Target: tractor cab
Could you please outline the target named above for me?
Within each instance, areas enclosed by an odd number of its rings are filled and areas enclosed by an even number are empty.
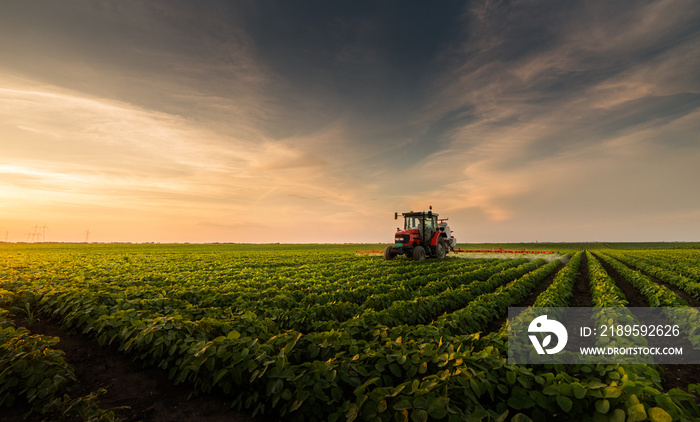
[[[437,219],[438,215],[431,212],[411,212],[401,214],[404,218],[404,230],[397,229],[397,237],[405,236],[408,235],[410,239],[418,239],[417,245],[424,245],[431,242],[430,241],[435,232],[435,228],[437,225]],[[412,243],[409,241],[398,243]]]
[[[384,253],[385,259],[389,260],[398,255],[404,255],[408,258],[420,260],[430,257],[444,258],[449,249],[452,249],[456,242],[444,220],[438,220],[438,214],[432,212],[432,206],[428,212],[410,212],[402,213],[404,220],[404,229],[397,228],[394,246],[387,247]],[[395,213],[395,219],[398,219],[398,213]]]

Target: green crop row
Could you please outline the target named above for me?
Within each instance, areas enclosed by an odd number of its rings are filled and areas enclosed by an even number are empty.
[[[281,329],[292,329],[303,332],[326,331],[333,329],[343,329],[344,322],[356,317],[352,321],[353,325],[361,324],[368,315],[372,315],[372,326],[380,322],[386,325],[407,324],[413,324],[426,321],[425,319],[450,310],[450,293],[445,294],[438,298],[424,293],[427,286],[430,291],[441,292],[449,288],[459,288],[475,280],[482,280],[504,269],[512,267],[528,260],[514,260],[496,264],[492,261],[482,264],[467,264],[456,267],[462,272],[457,275],[443,272],[447,272],[449,268],[440,268],[438,274],[444,274],[443,278],[437,281],[425,284],[422,289],[419,284],[413,281],[419,277],[401,281],[402,291],[409,291],[408,297],[413,299],[401,300],[394,295],[391,305],[377,311],[370,308],[364,308],[356,303],[344,301],[280,310],[274,306],[259,316],[269,318],[277,322]],[[444,306],[432,310],[424,320],[410,319],[419,316],[418,312],[405,312],[406,305],[421,310],[427,310],[430,306],[421,306],[424,300],[431,300]],[[383,291],[381,285],[370,290],[375,293]],[[392,299],[391,294],[383,295],[383,300]],[[429,287],[438,285],[442,288],[436,290]],[[416,290],[407,290],[415,287],[419,288]],[[451,305],[453,309],[460,306]],[[465,269],[472,270],[465,273]],[[368,301],[374,296],[369,296]]]
[[[475,333],[483,330],[490,321],[505,315],[509,306],[514,306],[523,301],[527,295],[540,283],[558,267],[560,261],[556,260],[528,272],[506,285],[498,287],[495,291],[483,294],[472,301],[465,307],[457,311],[439,317],[433,324],[443,329],[447,334],[462,334]]]
[[[566,266],[558,272],[549,288],[539,295],[533,305],[535,307],[564,307],[568,306],[570,300],[573,296],[573,288],[578,278],[580,265],[582,260],[583,252],[581,251],[573,254]]]
[[[637,259],[642,260],[651,265],[657,266],[688,278],[696,282],[700,282],[700,251],[678,250],[648,250],[641,253],[635,253],[633,256]],[[631,254],[619,251],[617,255],[626,256]]]
[[[697,406],[692,401],[684,407],[675,399],[692,398],[689,394],[679,389],[673,389],[667,393],[661,393],[662,384],[658,366],[654,365],[620,365],[621,372],[627,375],[613,380],[609,379],[603,382],[609,382],[620,386],[620,394],[615,402],[611,402],[607,405],[596,403],[596,411],[602,413],[599,407],[613,409],[617,412],[619,417],[629,421],[660,420],[686,420],[689,416],[698,412]],[[591,290],[594,306],[603,308],[610,307],[627,307],[627,301],[624,295],[607,273],[599,262],[589,251],[587,255]],[[617,323],[633,325],[638,323],[632,313],[625,314],[615,310],[610,310]],[[627,339],[621,338],[611,339],[600,337],[598,343],[602,345],[625,347]],[[600,311],[597,315],[597,325],[604,325],[608,320],[608,314]],[[646,292],[650,293],[656,289],[639,279],[634,279],[641,288],[643,284]],[[691,392],[696,390],[697,386],[691,384],[688,388]],[[611,413],[610,420],[616,420],[616,415]]]
[[[287,380],[283,376],[285,370],[293,369],[298,376],[307,372],[306,365],[321,362],[310,357],[314,352],[313,348],[324,349],[324,342],[336,350],[331,356],[338,364],[339,386],[330,389],[328,397],[342,393],[341,397],[347,397],[348,389],[356,388],[355,382],[366,369],[357,361],[339,358],[340,348],[351,351],[378,349],[375,344],[334,337],[333,333],[299,337],[299,333],[287,332],[260,337],[265,332],[256,325],[261,323],[253,314],[247,317],[254,330],[233,331],[226,323],[204,317],[194,321],[175,317],[160,317],[146,309],[137,310],[129,308],[129,301],[119,299],[105,300],[109,294],[119,296],[117,291],[92,289],[93,297],[78,289],[59,286],[45,287],[38,305],[63,320],[67,325],[95,333],[101,342],[116,342],[123,349],[171,370],[178,381],[191,380],[203,387],[220,384],[224,390],[243,387],[247,399],[263,407],[266,396],[271,396],[270,402],[280,405],[280,412],[293,411],[307,399],[316,400],[315,395],[304,398],[302,394],[317,385],[315,381],[304,388],[292,390],[280,388],[279,380]],[[397,383],[396,374],[405,375],[394,366],[387,365],[384,381],[391,385]],[[268,386],[269,380],[263,387],[257,380],[267,380],[267,370],[276,384]],[[519,271],[535,268],[538,264],[528,265]],[[300,395],[288,396],[291,391],[301,391]],[[291,356],[286,355],[293,349],[299,351]],[[323,403],[322,409],[328,410],[328,403]],[[413,366],[417,374],[422,368]],[[328,351],[317,354],[328,356]],[[239,320],[247,319],[244,314]],[[286,357],[280,361],[280,354]],[[512,271],[505,274],[518,274]]]
[[[652,307],[662,307],[666,308],[680,307],[687,308],[680,312],[677,310],[669,310],[665,313],[671,323],[679,325],[689,337],[689,340],[694,347],[700,345],[700,312],[693,308],[688,308],[687,302],[669,289],[652,281],[649,277],[631,269],[624,264],[609,256],[600,253],[600,256],[631,284],[641,292],[646,298]]]
[[[543,260],[531,262],[524,260],[512,260],[498,265],[488,266],[465,274],[462,279],[463,284],[454,289],[448,289],[440,293],[427,296],[420,296],[410,301],[398,301],[382,311],[367,310],[357,318],[350,320],[343,324],[342,329],[366,331],[378,325],[394,326],[399,325],[412,325],[422,323],[427,323],[443,313],[449,313],[464,307],[474,298],[479,295],[493,290],[504,283],[509,282],[543,264]]]
[[[607,273],[599,262],[591,253],[587,251],[588,269],[590,281],[590,288],[594,307],[626,307],[628,302],[624,294]]]
[[[624,278],[644,295],[650,306],[655,307],[661,306],[670,307],[687,306],[687,302],[678,296],[673,292],[667,288],[652,281],[647,277],[637,271],[632,270],[624,264],[617,260],[604,254],[599,253],[598,255],[611,266]]]
[[[60,340],[56,337],[33,335],[26,328],[13,326],[9,319],[10,312],[6,309],[12,306],[16,299],[16,294],[0,288],[0,407],[11,407],[16,403],[25,403],[30,407],[24,418],[35,412],[46,418],[57,419],[65,421],[116,421],[115,410],[101,410],[97,403],[97,397],[106,391],[102,390],[74,399],[68,394],[77,383],[73,367],[65,362],[63,352],[53,348]]]
[[[635,255],[625,254],[623,255],[608,253],[612,256],[639,269],[664,282],[670,284],[679,288],[698,299],[700,299],[700,283],[668,270],[648,263],[643,259]]]
[[[510,366],[505,363],[507,326],[481,340],[471,336],[458,341],[463,345],[471,344],[472,350],[481,350],[480,357],[494,360],[487,365],[480,366],[472,361],[466,366],[472,371],[464,373],[461,368],[450,373],[446,371],[439,376],[428,376],[418,382],[408,382],[395,400],[400,400],[400,407],[405,408],[403,416],[409,415],[416,420],[424,420],[427,404],[436,398],[449,405],[451,410],[476,407],[469,417],[475,420],[498,420],[510,412],[517,412],[511,420],[544,420],[569,416],[581,420],[633,421],[638,420],[694,420],[698,415],[692,396],[678,389],[662,393],[660,376],[654,368],[644,365],[540,365],[532,368],[516,365]],[[559,294],[570,297],[577,277],[582,253],[578,253],[557,276],[544,295],[538,306],[566,306],[567,302],[560,300]],[[361,400],[370,401],[370,406],[361,408],[367,418],[376,416],[375,403],[383,407],[382,396],[373,398],[371,393],[368,398],[360,396]],[[420,400],[430,392],[450,392],[442,398],[434,393],[428,401]],[[456,353],[456,360],[465,359],[464,355]],[[690,384],[689,391],[695,391],[696,386]],[[497,377],[489,377],[495,370]],[[472,370],[481,367],[483,372]],[[377,388],[377,394],[384,391]],[[508,397],[498,398],[507,393]],[[424,386],[424,390],[414,388]]]
[[[656,367],[645,365],[572,365],[567,368],[564,374],[557,375],[557,381],[554,386],[548,386],[540,392],[536,391],[521,392],[518,397],[530,406],[540,406],[549,411],[563,410],[575,414],[583,408],[589,407],[590,411],[579,419],[606,421],[626,421],[649,420],[653,421],[692,420],[697,419],[698,411],[691,395],[679,389],[663,392],[661,378]],[[565,307],[573,294],[573,288],[577,280],[582,251],[573,256],[567,265],[557,275],[551,286],[538,297],[534,306],[543,307]],[[597,261],[589,259],[589,265],[592,269],[590,281],[592,291],[606,291],[621,295],[620,291],[613,288],[611,280]],[[541,365],[534,373],[538,376],[551,377],[564,367],[563,365]],[[598,302],[611,301],[620,304],[624,296],[597,295]],[[486,339],[498,345],[503,345],[505,333],[502,331]],[[542,409],[538,414],[533,411],[532,416],[542,417]],[[697,386],[689,385],[689,391],[695,391]],[[542,395],[550,401],[543,400]],[[553,373],[547,372],[554,369]]]
[[[508,306],[517,305],[557,267],[557,263],[505,261],[473,263],[464,259],[418,262],[360,257],[350,259],[295,249],[285,256],[246,253],[199,253],[207,248],[183,248],[184,254],[169,246],[166,254],[124,254],[126,248],[95,255],[71,249],[71,256],[54,250],[25,257],[2,256],[0,281],[30,300],[33,310],[61,321],[65,326],[94,336],[99,343],[110,343],[146,363],[166,369],[175,382],[190,382],[201,392],[217,390],[232,397],[237,406],[296,420],[552,420],[563,418],[616,421],[621,419],[692,420],[700,416],[691,394],[676,389],[663,393],[659,374],[652,366],[627,367],[619,365],[508,365],[505,330],[483,336],[479,333],[493,320],[503,315]],[[543,296],[564,305],[575,282],[581,258],[580,252],[561,270]],[[302,316],[308,319],[284,324],[272,315]],[[387,320],[373,320],[367,316],[382,313]],[[312,328],[304,333],[283,327]],[[604,284],[607,278],[599,273],[595,278]],[[323,330],[325,322],[331,322],[330,330]],[[361,316],[343,319],[356,312]]]

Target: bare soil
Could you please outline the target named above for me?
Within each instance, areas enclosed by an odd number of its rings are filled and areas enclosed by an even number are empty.
[[[649,307],[649,304],[645,296],[625,279],[611,266],[604,260],[597,256],[598,260],[601,264],[603,268],[614,281],[617,286],[622,290],[628,302],[628,307]]]
[[[625,265],[631,269],[639,272],[649,278],[656,283],[664,286],[675,293],[682,298],[692,307],[700,307],[700,300],[697,299],[683,290],[673,285],[667,283],[654,277],[642,270],[624,262],[620,261]]]
[[[590,289],[588,266],[588,260],[586,254],[584,253],[581,260],[579,271],[578,278],[574,287],[574,294],[571,302],[568,306],[575,307],[593,307],[592,297]]]
[[[562,262],[559,266],[536,287],[520,304],[516,305],[516,307],[529,307],[534,304],[538,296],[546,290],[552,283],[557,273],[564,267],[565,263]],[[484,332],[487,333],[498,331],[507,319],[507,314],[499,318],[490,322]]]
[[[163,422],[185,421],[234,422],[260,422],[276,419],[254,418],[249,414],[230,409],[230,399],[217,394],[189,397],[194,394],[192,387],[183,384],[175,385],[168,377],[166,371],[156,368],[145,368],[141,363],[135,362],[112,347],[100,346],[91,338],[66,332],[55,322],[44,320],[36,320],[28,329],[34,334],[38,334],[59,337],[61,341],[53,348],[65,351],[65,360],[74,367],[78,383],[77,388],[70,392],[71,397],[76,398],[105,387],[107,393],[99,397],[100,406],[105,409],[128,406],[128,408],[118,411],[117,416],[126,421]],[[23,420],[21,416],[29,410],[28,406],[19,404],[3,413],[1,420],[6,421]],[[15,325],[26,326],[28,322],[22,318],[15,318]]]

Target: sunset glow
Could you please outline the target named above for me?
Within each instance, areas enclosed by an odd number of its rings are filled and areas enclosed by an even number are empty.
[[[0,217],[0,241],[27,241],[35,226],[45,226],[45,241],[85,241],[112,242],[391,242],[395,212],[432,208],[449,219],[459,242],[610,241],[700,241],[700,45],[700,6],[696,1],[670,0],[633,4],[602,1],[504,5],[481,1],[432,4],[376,3],[208,2],[106,2],[7,3],[0,6]]]

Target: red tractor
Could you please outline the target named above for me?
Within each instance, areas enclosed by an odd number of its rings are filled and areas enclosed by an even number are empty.
[[[456,245],[456,239],[452,235],[450,229],[446,223],[447,219],[438,219],[438,214],[432,213],[432,205],[430,211],[401,213],[404,218],[404,229],[397,228],[395,236],[395,244],[386,248],[384,252],[384,259],[389,260],[393,259],[398,255],[404,255],[415,260],[422,260],[428,257],[444,258],[449,251],[454,249]],[[398,213],[395,213],[395,219],[398,219]]]

